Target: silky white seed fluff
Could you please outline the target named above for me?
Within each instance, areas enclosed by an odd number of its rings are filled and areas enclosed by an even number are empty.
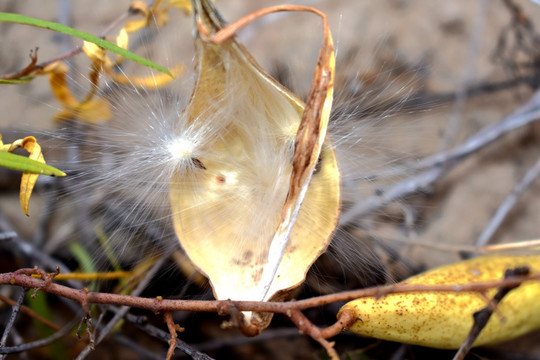
[[[234,115],[238,117],[238,110],[231,108],[230,104],[241,104],[249,94],[238,87],[242,85],[229,81],[224,102],[217,104],[209,103],[205,115],[215,121],[208,123],[196,118],[189,124],[184,110],[189,101],[193,83],[193,67],[183,56],[187,71],[171,85],[163,88],[140,88],[132,85],[122,86],[116,84],[105,76],[101,77],[99,95],[110,102],[114,114],[113,119],[105,123],[92,125],[69,122],[51,136],[60,141],[68,160],[62,161],[51,158],[51,162],[70,173],[64,190],[67,195],[62,201],[62,211],[73,213],[66,221],[74,231],[54,234],[57,248],[73,240],[78,240],[88,245],[93,241],[98,230],[103,234],[118,258],[135,262],[148,255],[158,255],[181,249],[172,227],[171,208],[169,203],[170,179],[176,174],[182,174],[184,182],[196,188],[200,169],[197,160],[216,155],[207,145],[227,135],[223,130]],[[338,83],[328,138],[338,157],[342,174],[344,210],[363,199],[362,189],[373,181],[369,177],[398,159],[408,157],[407,153],[392,152],[382,140],[406,125],[391,122],[393,114],[399,110],[400,102],[374,115],[370,115],[375,103],[387,96],[394,96],[395,86],[388,84],[377,90],[376,95],[369,91],[357,96],[358,91],[351,85],[348,89]],[[249,200],[251,194],[259,194],[256,207],[238,203],[238,208],[246,211],[245,233],[231,240],[231,246],[246,247],[246,234],[269,233],[275,229],[264,220],[281,209],[281,203],[275,201],[280,191],[288,182],[284,166],[294,145],[295,126],[286,126],[280,133],[267,135],[289,140],[289,148],[278,154],[270,152],[271,139],[252,138],[252,146],[258,150],[251,155],[257,173],[249,178],[243,164],[232,158],[224,158],[219,160],[227,170],[217,174],[231,190]],[[335,263],[345,272],[374,265],[375,258],[366,242],[348,229],[338,229],[327,254],[339,260]],[[178,63],[174,59],[180,50],[172,43],[162,42],[159,36],[144,43],[143,50],[161,47],[171,48],[165,65],[171,66]],[[88,82],[74,77],[73,85],[82,94],[88,91]],[[100,262],[108,263],[101,245],[94,245],[95,256],[101,258]],[[212,197],[207,197],[192,206],[204,206]],[[363,223],[354,222],[352,227],[364,227]],[[123,70],[128,77],[133,66]],[[267,180],[258,182],[256,175]],[[413,84],[405,79],[404,86]],[[407,90],[401,90],[405,99]],[[244,111],[253,114],[253,108]],[[247,127],[244,136],[250,136]],[[351,83],[362,81],[352,78]],[[326,278],[322,272],[318,279]],[[227,217],[226,212],[217,215]],[[315,273],[322,267],[318,264]],[[308,83],[312,79],[301,79]],[[318,43],[312,45],[316,50]]]

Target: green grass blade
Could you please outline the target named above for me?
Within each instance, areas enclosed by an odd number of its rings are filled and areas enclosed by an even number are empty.
[[[172,77],[172,74],[165,68],[155,63],[105,40],[95,36],[69,27],[64,25],[34,18],[18,14],[0,12],[0,22],[6,22],[22,24],[48,29],[76,37],[95,44],[112,52],[122,56],[147,67],[155,69]]]
[[[0,79],[0,84],[16,84],[27,83],[31,81],[34,77],[32,76],[26,76],[28,77],[24,77],[16,79]]]
[[[0,167],[3,167],[16,170],[24,171],[37,174],[55,176],[65,176],[65,173],[49,165],[40,162],[35,160],[30,159],[24,156],[19,155],[10,153],[6,151],[0,151]]]

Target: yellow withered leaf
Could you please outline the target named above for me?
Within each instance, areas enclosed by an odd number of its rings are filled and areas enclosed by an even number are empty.
[[[327,247],[337,223],[340,206],[340,176],[334,151],[328,141],[323,144],[330,101],[325,95],[315,115],[326,119],[302,120],[305,106],[297,97],[266,74],[234,36],[215,44],[209,39],[223,27],[222,21],[210,1],[195,1],[194,16],[199,28],[195,39],[197,80],[192,96],[179,125],[178,141],[170,146],[171,153],[184,162],[175,173],[170,186],[170,195],[175,231],[190,260],[208,277],[217,299],[254,300],[272,300],[301,284],[309,267]],[[271,244],[283,221],[284,208],[294,211],[294,206],[301,203],[299,213],[290,217],[292,228],[282,257],[277,261],[278,269],[268,284],[263,278],[263,273],[274,259],[268,259]],[[307,182],[293,180],[305,193],[290,204],[291,180],[294,171],[302,174]],[[312,132],[313,144],[307,145],[308,141],[299,139],[306,131],[298,131],[301,124]],[[309,160],[309,164],[293,165],[302,152]],[[310,182],[309,177],[315,168]]]
[[[49,76],[49,80],[53,94],[58,101],[66,108],[73,108],[78,106],[79,102],[76,98],[72,93],[67,84],[66,76],[68,69],[66,65],[60,62],[54,64],[46,69]]]
[[[24,213],[28,216],[28,212],[30,197],[32,192],[39,175],[27,172],[23,172],[21,180],[20,189],[20,203]],[[22,141],[21,147],[29,152],[29,159],[36,160],[42,163],[45,163],[44,157],[41,151],[41,147],[33,136],[28,136],[30,137],[25,137]]]
[[[116,38],[116,44],[120,47],[124,49],[128,49],[129,43],[129,39],[128,32],[124,28],[120,30],[120,31]]]
[[[55,119],[61,121],[67,119],[74,119],[88,123],[97,123],[109,120],[112,115],[109,104],[106,100],[99,98],[94,98],[97,84],[97,79],[99,76],[99,65],[91,72],[90,77],[95,83],[90,91],[84,100],[80,101],[74,96],[69,88],[66,79],[68,67],[61,63],[57,63],[56,65],[47,69],[49,80],[54,97],[63,105],[64,109],[55,114]],[[90,57],[97,61],[105,55],[101,53],[102,49],[96,46],[90,46],[85,49]],[[93,45],[95,44],[87,43]]]
[[[379,299],[371,297],[357,299],[343,306],[340,311],[351,310],[355,313],[358,319],[348,330],[363,335],[393,341],[445,349],[458,349],[467,336],[473,325],[473,314],[488,305],[486,298],[479,293],[471,292],[417,292],[387,295]],[[509,292],[502,300],[475,342],[474,346],[498,343],[517,337],[540,327],[540,308],[537,301],[540,296],[540,281],[527,281]],[[405,280],[403,284],[443,285],[466,284],[477,282],[502,280],[505,270],[525,266],[532,272],[540,272],[540,256],[513,256],[493,255],[473,259],[449,265],[423,273]],[[485,294],[491,299],[495,293],[495,289]]]
[[[108,76],[115,82],[119,84],[148,89],[160,88],[165,86],[172,82],[178,76],[182,75],[185,70],[185,66],[182,64],[178,64],[167,70],[174,76],[172,77],[167,74],[162,73],[149,75],[150,76],[140,76],[128,75],[124,73],[113,73],[110,68],[104,68]]]
[[[12,152],[19,148],[23,148],[30,153],[29,154],[28,158],[39,162],[45,164],[44,156],[43,156],[40,145],[37,143],[36,139],[32,136],[25,137],[24,139],[19,139],[10,144],[3,144],[1,133],[0,136],[0,151]],[[23,171],[20,186],[20,202],[23,212],[28,216],[29,201],[36,182],[40,174],[35,172]],[[56,175],[64,176],[65,174],[57,170]]]
[[[93,43],[84,40],[83,44],[82,49],[85,54],[94,62],[98,62],[105,63],[107,59],[106,53],[105,49]]]

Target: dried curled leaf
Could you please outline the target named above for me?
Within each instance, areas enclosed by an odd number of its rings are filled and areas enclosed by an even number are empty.
[[[391,294],[378,299],[371,297],[357,299],[343,306],[340,311],[351,310],[355,313],[358,319],[348,330],[363,335],[393,341],[445,349],[458,349],[467,336],[473,325],[473,314],[488,305],[486,299],[482,294],[473,292],[419,292],[414,293]],[[537,301],[540,296],[540,281],[528,281],[513,289],[503,299],[473,345],[478,346],[497,343],[511,339],[540,328],[540,308]],[[540,256],[510,256],[497,255],[481,257],[449,265],[423,273],[405,280],[403,284],[441,285],[446,284],[467,284],[484,281],[502,280],[505,270],[525,266],[533,272],[540,272]],[[490,299],[496,291],[492,290],[486,294]]]
[[[97,123],[109,120],[112,115],[109,105],[106,100],[99,98],[93,98],[97,88],[97,81],[101,66],[97,62],[91,71],[90,78],[93,83],[91,90],[87,95],[84,100],[80,101],[74,96],[68,86],[66,79],[68,68],[62,63],[55,63],[45,70],[49,75],[49,80],[53,94],[58,101],[63,105],[64,109],[55,114],[55,119],[59,120],[72,119],[89,123]],[[101,49],[93,44],[86,48],[96,59],[99,55],[98,51],[95,53],[92,51]]]
[[[1,134],[0,137],[0,150],[4,152],[11,152],[19,148],[23,148],[30,153],[28,159],[32,161],[23,162],[11,159],[0,158],[7,160],[6,167],[8,167],[20,170],[24,170],[21,180],[20,189],[20,203],[23,211],[28,217],[28,210],[30,197],[38,177],[42,174],[44,175],[65,176],[65,173],[46,165],[40,146],[34,137],[30,136],[17,140],[11,144],[3,145]],[[42,167],[41,167],[33,162],[44,164]],[[9,166],[12,161],[16,162]],[[5,165],[1,161],[0,165]]]
[[[172,179],[170,195],[176,233],[189,258],[209,279],[217,299],[268,300],[277,297],[302,283],[309,267],[326,248],[336,225],[340,206],[340,176],[334,151],[328,142],[322,145],[326,128],[325,119],[316,118],[309,125],[303,118],[305,106],[298,98],[266,74],[243,47],[233,36],[216,44],[208,40],[223,27],[221,18],[209,1],[195,2],[195,18],[200,30],[196,38],[196,68],[198,76],[191,100],[183,115],[177,142],[170,149],[183,163]],[[276,259],[269,259],[269,251],[277,230],[283,222],[282,214],[286,205],[291,209],[301,203],[298,214],[290,218],[292,229],[282,257],[277,259],[278,269],[270,284],[263,280],[263,273]],[[294,171],[311,175],[313,168],[317,169],[304,188],[301,180],[297,185],[306,189],[305,198],[288,201]],[[316,149],[308,147],[306,141],[297,139],[301,125],[312,130]],[[309,155],[308,163],[294,170],[294,160],[303,152]],[[322,116],[327,116],[329,109],[323,106]],[[328,99],[324,95],[322,101],[327,105]]]

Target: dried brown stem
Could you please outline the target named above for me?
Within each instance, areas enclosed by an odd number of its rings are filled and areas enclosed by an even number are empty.
[[[21,305],[20,310],[23,313],[31,317],[49,327],[54,330],[59,331],[61,328],[52,322],[40,315],[35,312],[30,308],[24,305]],[[1,301],[11,306],[13,306],[17,303],[11,299],[0,294],[0,301]]]
[[[166,312],[164,315],[164,318],[168,328],[171,337],[168,342],[169,344],[169,350],[168,348],[166,359],[169,360],[174,356],[174,351],[177,345],[178,336],[177,335],[177,325],[175,325],[174,321],[170,312]]]
[[[78,46],[68,52],[49,60],[43,62],[37,65],[37,48],[32,52],[30,54],[31,62],[23,69],[6,75],[0,76],[0,79],[7,80],[17,79],[41,70],[47,66],[56,62],[62,61],[77,55],[82,52],[82,46]],[[103,30],[100,36],[102,39],[109,32],[114,28],[121,22],[125,20],[129,14],[129,11],[126,11],[115,19],[114,21]]]
[[[324,347],[328,354],[332,360],[339,360],[339,356],[333,347],[334,343],[326,340],[323,336],[320,328],[314,325],[301,311],[297,310],[292,310],[287,313],[293,323],[297,326],[300,332],[310,336],[311,337]]]
[[[0,285],[9,285],[37,289],[79,302],[83,306],[87,304],[104,304],[121,305],[144,309],[157,313],[164,313],[170,311],[190,311],[223,313],[224,309],[229,309],[232,304],[238,311],[250,311],[278,313],[287,315],[288,311],[305,309],[342,301],[348,301],[363,297],[374,296],[379,297],[396,293],[427,292],[482,292],[490,289],[518,285],[525,281],[540,280],[540,273],[534,273],[527,276],[512,277],[508,279],[478,282],[466,284],[444,285],[424,285],[398,284],[374,287],[338,293],[291,302],[232,301],[174,300],[155,298],[145,298],[134,296],[95,292],[91,292],[85,289],[81,290],[75,289],[52,282],[48,283],[42,280],[25,275],[24,273],[36,273],[36,269],[24,269],[20,271],[0,274]]]

